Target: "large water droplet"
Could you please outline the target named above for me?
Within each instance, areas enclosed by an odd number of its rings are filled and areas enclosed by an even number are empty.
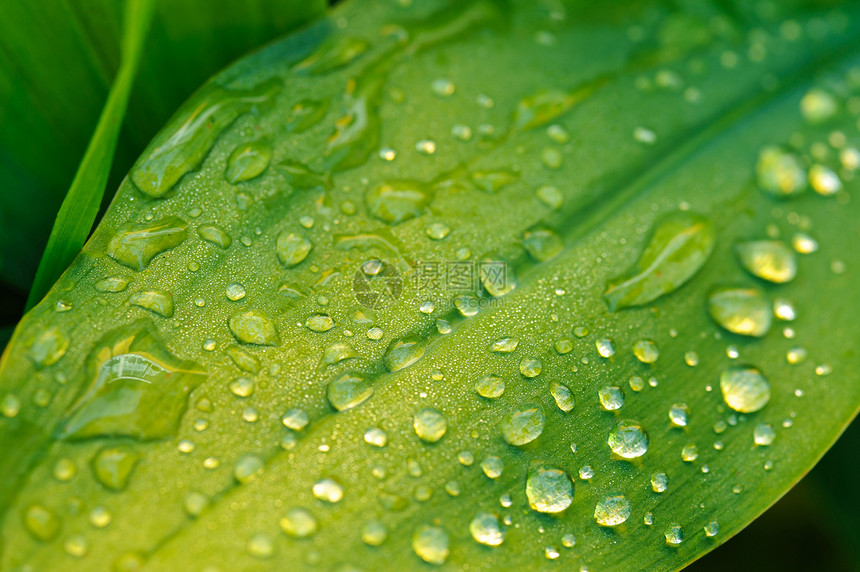
[[[370,214],[380,220],[393,225],[422,215],[432,196],[432,189],[425,184],[415,181],[400,180],[379,184],[369,189],[365,195],[365,202]]]
[[[534,259],[540,262],[548,260],[563,250],[563,242],[559,235],[549,228],[544,226],[536,226],[525,231],[523,239],[523,246]]]
[[[213,225],[206,225],[198,227],[198,233],[202,239],[221,248],[226,250],[232,242],[230,235],[220,227]]]
[[[42,331],[35,339],[30,347],[29,356],[33,361],[37,368],[43,368],[57,363],[65,354],[69,345],[69,340],[65,333],[57,327],[51,327]]]
[[[56,535],[60,526],[60,520],[53,512],[41,505],[33,504],[27,508],[22,517],[23,523],[28,532],[37,539],[46,542],[52,540]]]
[[[771,305],[761,290],[757,288],[720,287],[711,292],[708,299],[708,309],[711,316],[720,326],[729,331],[737,334],[758,337],[765,336],[771,324]]]
[[[194,362],[174,358],[144,325],[128,329],[122,328],[109,333],[98,342],[86,362],[84,375],[90,380],[88,386],[74,404],[61,432],[61,438],[78,439],[99,436],[126,436],[141,439],[159,439],[173,435],[187,406],[187,396],[206,378],[206,373]]]
[[[760,151],[756,167],[757,183],[762,190],[774,196],[784,198],[802,193],[807,187],[807,174],[798,156],[774,146],[768,146]]]
[[[672,524],[665,530],[664,534],[666,541],[666,545],[671,547],[678,546],[683,542],[684,538],[682,526],[678,524]]]
[[[308,238],[292,233],[283,232],[278,236],[276,248],[278,257],[283,264],[288,268],[292,268],[305,260],[312,248],[312,244]]]
[[[233,184],[253,179],[263,173],[269,164],[272,152],[271,144],[264,140],[259,140],[239,145],[233,151],[229,157],[225,174],[227,181]]]
[[[187,238],[187,223],[178,217],[170,216],[156,222],[138,225],[128,225],[121,227],[109,242],[107,248],[107,254],[119,263],[131,269],[140,271],[146,268],[154,257],[181,244]]]
[[[430,407],[426,407],[419,410],[414,414],[413,421],[413,428],[417,436],[423,441],[430,443],[434,443],[440,440],[444,436],[447,431],[447,420],[444,415],[436,409]]]
[[[763,240],[740,243],[735,247],[739,259],[744,268],[756,277],[775,283],[785,283],[791,281],[796,275],[797,269],[796,256],[795,252],[782,242],[777,240]]]
[[[128,278],[118,275],[107,277],[97,282],[94,286],[96,290],[100,292],[113,293],[124,291],[128,285],[130,281]]]
[[[675,290],[685,283],[704,265],[714,246],[715,236],[712,224],[705,218],[687,211],[676,211],[659,219],[645,249],[636,263],[628,272],[608,282],[604,297],[613,312],[627,307],[646,304]]]
[[[292,507],[286,511],[284,515],[279,522],[281,528],[286,535],[295,538],[306,538],[316,533],[318,529],[318,521],[309,510],[299,507]]]
[[[228,326],[233,335],[239,342],[252,345],[277,346],[280,344],[280,339],[275,325],[264,315],[255,311],[247,311],[234,314],[228,319]]]
[[[420,339],[413,337],[408,337],[403,339],[393,341],[389,346],[387,352],[384,357],[384,362],[388,370],[392,372],[398,371],[414,364],[423,357],[426,348]]]
[[[604,410],[611,411],[619,409],[623,406],[625,398],[624,393],[619,387],[611,386],[604,386],[598,390],[598,395],[601,406]]]
[[[632,509],[630,501],[622,494],[613,493],[604,497],[596,504],[594,512],[594,519],[599,525],[611,527],[620,525],[628,519],[631,513]]]
[[[667,474],[661,472],[657,472],[652,474],[651,478],[651,482],[652,490],[657,493],[662,493],[667,489],[669,482],[669,478]]]
[[[756,446],[768,446],[772,444],[775,439],[776,434],[771,425],[764,423],[760,423],[755,426],[753,434],[754,438],[754,442]]]
[[[568,474],[563,470],[555,466],[539,462],[533,462],[529,469],[526,484],[526,494],[530,508],[538,512],[553,514],[561,512],[568,508],[572,503],[574,494],[574,485]]]
[[[362,529],[362,541],[369,546],[380,546],[384,543],[388,536],[387,530],[384,524],[377,520],[372,520],[367,522],[366,522]]]
[[[125,489],[132,473],[140,458],[139,454],[127,446],[118,445],[106,447],[100,450],[96,455],[93,461],[93,473],[97,480],[106,487],[112,490],[119,491]]]
[[[643,363],[650,364],[656,362],[660,354],[658,346],[653,340],[647,339],[639,339],[634,343],[633,348],[634,354],[639,361]]]
[[[319,500],[329,503],[336,503],[342,500],[344,493],[343,487],[338,482],[331,478],[324,478],[315,482],[312,488],[313,496]]]
[[[469,530],[473,539],[480,544],[488,546],[497,546],[502,544],[504,540],[504,533],[501,527],[498,517],[494,514],[487,512],[480,512],[470,521]]]
[[[749,366],[737,366],[728,368],[721,373],[720,380],[721,391],[726,404],[734,410],[743,413],[750,413],[760,410],[768,403],[770,396],[770,384],[757,368]]]
[[[450,552],[449,545],[449,536],[441,527],[428,525],[422,525],[414,533],[412,539],[412,548],[416,555],[424,561],[431,564],[438,565],[444,564],[448,557]]]
[[[669,418],[672,425],[676,427],[685,427],[689,423],[690,411],[689,407],[684,403],[673,403],[669,410]]]
[[[335,324],[333,319],[328,314],[314,314],[307,318],[305,326],[312,331],[321,333],[331,330]]]
[[[206,88],[178,112],[170,122],[151,142],[132,169],[131,178],[135,185],[145,194],[154,198],[162,197],[187,173],[199,167],[222,132],[239,116],[250,111],[260,109],[268,105],[281,88],[278,80],[270,80],[247,90],[229,90],[213,84]]]
[[[520,373],[527,378],[535,378],[542,372],[542,363],[537,357],[524,357],[520,362],[519,367]]]
[[[608,438],[608,444],[613,453],[622,458],[631,459],[640,457],[646,453],[648,448],[649,440],[648,436],[643,427],[638,421],[632,420],[622,420],[610,432]]]
[[[527,404],[514,409],[504,417],[500,424],[500,428],[503,439],[511,445],[517,446],[521,446],[531,442],[538,438],[543,431],[545,420],[545,415],[541,406],[536,404]]]
[[[174,306],[172,294],[170,292],[159,290],[150,290],[148,291],[140,291],[131,295],[129,299],[130,304],[143,308],[163,317],[170,318],[174,315]]]
[[[495,399],[503,395],[505,388],[505,383],[503,379],[493,373],[478,380],[475,385],[475,391],[482,397],[489,399]]]
[[[490,351],[500,353],[511,353],[516,349],[519,343],[519,339],[508,337],[504,337],[493,342],[490,347]]]
[[[553,397],[558,408],[564,412],[569,412],[575,407],[575,398],[571,390],[567,386],[554,382],[550,382],[550,392]]]
[[[373,389],[371,381],[360,374],[356,373],[344,373],[329,383],[327,389],[327,398],[330,404],[338,411],[344,411],[355,407],[367,400],[373,394]]]
[[[293,66],[292,71],[298,74],[307,75],[321,75],[341,68],[353,62],[363,54],[371,47],[369,42],[361,38],[352,37],[341,35],[333,35],[324,41],[306,58]]]

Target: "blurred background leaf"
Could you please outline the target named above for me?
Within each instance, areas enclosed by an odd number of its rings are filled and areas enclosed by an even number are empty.
[[[110,0],[58,0],[48,5],[21,0],[0,3],[0,135],[0,180],[4,181],[0,201],[0,298],[0,327],[17,323],[56,214],[89,142],[119,67],[123,3]],[[160,0],[157,5],[146,48],[131,95],[107,189],[115,188],[140,152],[178,106],[211,75],[237,57],[322,14],[326,6],[325,0],[251,0],[243,2],[206,2],[199,0]],[[0,345],[5,345],[6,337],[0,333]]]

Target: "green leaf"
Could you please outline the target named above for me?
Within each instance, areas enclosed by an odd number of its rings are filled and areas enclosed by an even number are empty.
[[[68,266],[73,258],[80,250],[90,233],[102,200],[123,118],[155,7],[154,0],[130,1],[125,7],[122,47],[122,61],[96,129],[70,188],[59,210],[27,301],[27,310],[35,305]]]
[[[46,11],[42,5],[19,1],[5,2],[0,8],[0,102],[0,123],[0,177],[5,183],[0,198],[0,280],[21,293],[29,291],[55,216],[72,182],[121,67],[124,2],[100,1],[84,3],[62,0]],[[159,0],[118,142],[115,160],[108,184],[114,189],[141,151],[181,103],[211,75],[242,54],[322,14],[327,3],[323,0],[292,2],[261,0],[224,5],[213,11],[209,3],[198,0]]]
[[[821,12],[813,6],[774,6],[764,13],[690,5],[672,12],[659,2],[611,8],[508,6],[476,3],[343,3],[325,20],[229,67],[184,107],[145,151],[84,250],[48,295],[19,325],[0,365],[0,507],[4,516],[0,567],[65,568],[399,569],[533,569],[557,562],[573,569],[677,569],[727,540],[773,503],[813,466],[858,411],[857,227],[856,174],[860,164],[855,131],[860,14],[853,5]],[[632,268],[646,288],[611,309],[603,294]],[[266,105],[228,108],[254,93],[266,93]],[[267,141],[266,162],[245,154],[256,141]],[[211,117],[214,132],[191,127],[199,117]],[[795,160],[772,160],[775,147]]]

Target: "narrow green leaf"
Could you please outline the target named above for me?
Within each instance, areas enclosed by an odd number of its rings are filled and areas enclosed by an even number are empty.
[[[677,569],[726,541],[774,502],[814,465],[860,408],[857,227],[860,156],[854,99],[860,94],[860,11],[853,4],[824,12],[780,4],[767,12],[633,2],[613,8],[439,1],[402,6],[375,2],[343,3],[327,19],[235,64],[184,106],[151,148],[141,158],[80,256],[18,328],[0,365],[0,484],[4,568],[303,569],[579,569]],[[177,137],[190,116],[214,113],[237,96],[276,84],[269,106],[212,123],[221,133]],[[266,140],[272,155],[257,175],[240,181],[229,166],[253,143]],[[611,309],[604,294],[630,267],[645,287]],[[161,177],[178,168],[175,184],[137,188],[136,175]],[[760,161],[771,147],[793,155],[794,161]],[[797,167],[810,182],[802,192],[778,193],[797,186]]]
[[[90,233],[102,200],[128,100],[144,48],[155,7],[155,0],[131,0],[125,4],[122,43],[122,61],[106,102],[97,126],[70,188],[60,208],[46,246],[27,300],[27,310],[35,305],[45,294],[80,250]]]

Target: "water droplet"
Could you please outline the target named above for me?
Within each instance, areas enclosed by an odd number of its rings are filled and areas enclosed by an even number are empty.
[[[444,223],[440,222],[436,222],[429,224],[425,231],[428,237],[434,240],[441,240],[445,238],[449,235],[450,231],[450,227]]]
[[[65,354],[69,345],[69,340],[67,336],[63,331],[56,327],[51,327],[42,331],[31,344],[29,352],[29,356],[33,361],[37,368],[42,368],[50,366],[58,362]]]
[[[187,225],[185,221],[175,216],[171,216],[152,223],[141,225],[127,225],[120,228],[108,244],[107,254],[119,263],[134,270],[144,270],[156,256],[181,244],[187,238]]]
[[[242,284],[237,282],[235,282],[228,285],[225,291],[226,296],[229,300],[234,301],[238,301],[244,298],[246,294],[246,290]]]
[[[60,524],[60,520],[53,512],[41,505],[33,504],[28,507],[23,515],[23,523],[28,532],[37,539],[46,542],[52,540],[56,535],[59,529]]]
[[[674,403],[669,410],[669,418],[672,425],[676,427],[685,427],[689,424],[690,411],[689,407],[684,403]]]
[[[635,128],[633,134],[634,139],[639,142],[644,144],[651,145],[655,144],[657,140],[657,136],[655,132],[647,128],[639,126]]]
[[[768,146],[760,151],[756,167],[757,183],[762,190],[774,196],[784,198],[802,193],[806,189],[807,181],[807,174],[799,158],[795,155],[774,146]]]
[[[89,512],[89,520],[92,525],[97,528],[104,528],[109,525],[112,520],[112,516],[106,508],[102,506],[96,506]]]
[[[318,529],[318,522],[311,512],[304,508],[298,507],[292,507],[286,511],[284,515],[279,522],[280,526],[284,533],[293,538],[306,538],[316,533]]]
[[[836,114],[838,107],[836,100],[830,93],[818,88],[812,88],[805,94],[800,103],[800,110],[805,120],[814,124],[821,123],[828,120]]]
[[[424,561],[430,564],[439,565],[444,564],[448,557],[450,552],[449,545],[449,536],[441,527],[428,525],[422,525],[414,533],[412,539],[412,548],[416,555]]]
[[[614,344],[612,340],[608,338],[603,338],[596,341],[595,345],[599,355],[604,358],[608,358],[612,357],[615,353],[615,349]]]
[[[639,361],[643,363],[650,364],[656,362],[660,354],[657,345],[653,340],[647,339],[641,339],[634,342],[633,349],[634,354]]]
[[[696,445],[692,443],[688,443],[682,448],[681,455],[683,462],[691,462],[695,461],[698,457],[698,449]]]
[[[505,387],[505,381],[493,373],[478,380],[475,385],[475,391],[482,397],[490,399],[495,399],[499,397],[504,393]]]
[[[816,164],[811,167],[809,171],[809,181],[814,191],[823,196],[831,196],[842,190],[842,182],[838,175],[831,169],[822,165]]]
[[[529,469],[526,484],[526,494],[530,508],[538,512],[551,514],[560,513],[569,507],[573,501],[574,491],[574,485],[568,474],[563,470],[553,465],[540,462],[533,462]]]
[[[408,337],[403,339],[393,341],[389,346],[383,359],[386,367],[391,373],[409,367],[421,359],[425,352],[425,346],[419,338],[412,337]]]
[[[719,522],[715,519],[710,521],[707,525],[704,526],[704,531],[707,537],[713,537],[719,534]]]
[[[685,353],[684,358],[685,362],[688,366],[693,367],[697,366],[699,362],[699,357],[697,352],[693,351],[689,351]]]
[[[640,457],[646,453],[648,448],[649,440],[648,436],[643,427],[638,421],[632,420],[622,420],[610,431],[607,442],[610,448],[615,455],[625,459],[631,459]]]
[[[365,203],[370,214],[383,222],[394,225],[422,215],[432,196],[431,189],[426,185],[417,181],[399,180],[374,186],[365,194]]]
[[[143,325],[137,327],[116,329],[102,337],[93,349],[86,361],[84,374],[89,382],[78,399],[73,405],[60,434],[63,439],[83,439],[98,436],[126,436],[144,440],[164,438],[175,434],[181,418],[187,407],[187,397],[207,376],[194,362],[179,360],[165,350],[160,341]]]
[[[336,480],[329,478],[324,478],[315,482],[312,488],[313,496],[319,500],[329,503],[336,503],[342,500],[344,493],[343,488]]]
[[[377,547],[382,545],[386,540],[388,536],[387,530],[384,524],[377,520],[372,520],[365,523],[362,529],[361,537],[363,542],[367,545]]]
[[[567,92],[556,90],[542,90],[524,98],[520,101],[515,111],[513,120],[515,128],[524,131],[545,125],[557,118],[588,97],[606,81],[601,79],[578,88],[571,92]]]
[[[542,225],[537,225],[525,231],[523,239],[523,245],[532,258],[540,262],[548,260],[552,258],[562,251],[563,247],[563,242],[560,236],[554,230]]]
[[[480,544],[488,546],[497,546],[502,544],[504,540],[504,535],[497,515],[486,512],[480,512],[470,521],[469,530],[473,539]]]
[[[93,473],[97,480],[106,487],[112,490],[119,491],[125,489],[132,473],[139,460],[139,455],[129,447],[120,445],[120,446],[109,446],[102,449],[97,453],[93,461]]]
[[[542,363],[537,357],[524,357],[519,364],[519,369],[522,375],[527,378],[535,378],[542,372]]]
[[[596,504],[594,512],[594,519],[599,525],[611,527],[620,525],[628,519],[632,510],[631,504],[625,496],[620,494],[614,493],[604,497]]]
[[[685,283],[704,265],[714,246],[715,236],[712,224],[705,218],[687,211],[677,211],[664,216],[657,222],[647,245],[635,265],[626,273],[608,282],[604,297],[613,312],[628,307],[646,304],[675,290]]]
[[[666,473],[656,472],[651,475],[651,482],[652,490],[656,493],[662,493],[667,489],[669,481],[669,477]]]
[[[418,152],[425,155],[433,155],[436,151],[436,145],[435,141],[427,139],[424,139],[417,141],[415,147]]]
[[[678,524],[672,524],[665,530],[664,534],[666,541],[666,545],[671,547],[678,546],[683,542],[684,538],[682,526]]]
[[[756,277],[775,283],[785,283],[790,281],[796,276],[797,268],[795,253],[781,241],[773,240],[763,240],[740,243],[735,247],[739,259],[744,268]]]
[[[64,542],[63,547],[66,553],[71,556],[78,558],[82,558],[87,555],[89,548],[86,538],[81,535],[71,535]]]
[[[226,250],[231,244],[232,240],[229,234],[218,226],[212,225],[206,225],[204,226],[198,227],[198,233],[202,239],[221,248]]]
[[[198,169],[222,132],[240,115],[266,107],[282,87],[277,80],[270,80],[247,90],[229,90],[212,83],[189,101],[151,142],[131,170],[131,179],[140,191],[152,198],[158,198],[166,194],[186,173]]]
[[[315,332],[326,332],[330,330],[334,327],[334,321],[328,314],[315,314],[308,317],[305,324],[308,329]]]
[[[601,405],[604,410],[611,411],[619,409],[623,406],[625,398],[623,391],[619,387],[611,386],[605,386],[599,389],[598,394],[599,400]]]
[[[129,283],[129,279],[118,275],[104,278],[95,284],[95,289],[100,292],[111,293],[117,293],[125,290]]]
[[[265,140],[243,143],[235,148],[228,159],[225,177],[229,183],[234,184],[253,179],[262,174],[268,166],[271,158],[272,150],[271,145]]]
[[[246,547],[248,554],[256,558],[263,559],[268,559],[274,554],[275,546],[273,540],[269,535],[262,533],[257,533],[248,540]]]
[[[490,347],[490,351],[494,352],[503,353],[510,353],[514,351],[517,347],[519,343],[518,339],[509,337],[505,337],[497,340],[492,343]]]
[[[254,345],[273,346],[279,346],[280,340],[276,327],[267,317],[256,311],[238,312],[231,316],[228,321],[229,329],[237,340],[242,343]]]
[[[287,268],[293,267],[305,260],[312,248],[312,243],[305,237],[297,235],[293,233],[281,233],[278,238],[276,248],[279,259]]]
[[[447,420],[441,412],[431,407],[426,407],[417,411],[413,418],[413,428],[417,436],[423,441],[430,443],[434,443],[440,440],[444,436],[447,431]]]
[[[594,477],[594,472],[593,468],[589,465],[585,465],[580,468],[578,473],[581,480],[589,480]]]
[[[344,373],[329,383],[327,390],[327,398],[332,407],[339,411],[344,411],[355,407],[361,404],[371,396],[373,392],[372,382],[361,374],[355,373]]]
[[[470,177],[475,186],[485,192],[492,194],[496,194],[503,188],[517,181],[519,176],[515,173],[510,171],[503,171],[477,171],[472,173]]]
[[[254,479],[263,473],[264,467],[264,462],[263,458],[255,454],[246,454],[238,459],[234,467],[234,477],[239,483],[244,484]]]
[[[318,173],[302,162],[289,159],[285,159],[277,165],[278,172],[284,177],[291,187],[298,189],[331,188],[332,185],[328,173]],[[309,228],[306,224],[302,225]]]
[[[174,306],[172,294],[169,292],[158,290],[152,290],[150,291],[140,291],[131,295],[129,299],[130,304],[140,307],[166,318],[171,318],[174,313]]]
[[[484,257],[478,265],[478,274],[482,285],[485,291],[490,295],[494,297],[501,297],[515,289],[517,284],[516,274],[512,265],[508,264],[505,260],[497,255],[490,254]]]
[[[720,374],[720,387],[725,402],[732,409],[741,413],[750,413],[761,410],[768,402],[770,397],[770,386],[766,378],[756,368],[749,366],[729,367]]]
[[[538,438],[543,431],[545,420],[545,416],[542,407],[536,404],[527,404],[516,408],[506,415],[500,424],[500,428],[503,438],[508,444],[516,446],[521,446],[531,442]]]
[[[787,351],[786,356],[786,361],[792,365],[796,365],[802,363],[807,359],[808,353],[806,349],[802,347],[792,347]]]
[[[765,423],[761,423],[756,425],[753,432],[755,445],[760,446],[768,446],[772,444],[775,439],[776,434],[771,425]]]
[[[336,70],[348,65],[357,59],[370,49],[371,44],[364,39],[341,35],[333,35],[325,40],[306,58],[293,66],[292,71],[301,75],[322,75]]]
[[[462,295],[454,297],[454,305],[463,317],[471,317],[477,315],[479,308],[479,302],[476,297],[469,295]]]
[[[231,392],[238,397],[248,397],[253,394],[255,387],[253,380],[246,377],[239,377],[229,383],[229,388]]]
[[[498,479],[503,474],[504,466],[502,459],[496,456],[491,456],[486,457],[481,463],[481,468],[486,477],[493,479]]]
[[[564,412],[570,412],[575,406],[575,398],[571,390],[567,386],[554,382],[550,382],[550,392],[553,397],[558,408]]]

